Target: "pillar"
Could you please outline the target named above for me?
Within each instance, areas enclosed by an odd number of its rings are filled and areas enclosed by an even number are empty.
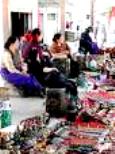
[[[95,1],[97,0],[91,0],[91,26],[94,27],[94,15],[95,5]]]
[[[4,41],[3,28],[3,8],[2,10],[3,6],[3,1],[0,1],[0,64],[1,62],[1,57],[3,56],[1,56],[3,52],[4,48],[3,47]]]
[[[64,34],[65,34],[65,0],[60,0],[60,14],[61,18],[60,16],[61,22],[61,33]]]

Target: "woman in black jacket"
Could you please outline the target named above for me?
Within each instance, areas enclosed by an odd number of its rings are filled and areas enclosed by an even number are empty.
[[[57,68],[54,68],[48,56],[44,56],[44,58],[40,59],[39,55],[36,50],[37,49],[32,49],[34,50],[30,51],[27,62],[28,64],[28,72],[29,74],[33,74],[37,79],[44,87],[53,88],[66,88],[66,90],[70,92],[73,95],[77,95],[77,88],[75,84],[76,83],[72,83],[74,82],[68,80],[63,74],[59,72]]]

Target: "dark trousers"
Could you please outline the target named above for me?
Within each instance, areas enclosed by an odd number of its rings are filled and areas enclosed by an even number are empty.
[[[70,78],[73,78],[78,77],[78,76],[80,72],[80,67],[78,62],[71,59],[70,68]]]

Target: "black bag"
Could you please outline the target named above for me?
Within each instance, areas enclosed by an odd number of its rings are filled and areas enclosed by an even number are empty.
[[[46,112],[48,112],[51,117],[61,117],[65,115],[67,106],[65,99],[65,89],[61,89],[51,88],[49,89],[47,89],[47,93],[46,104]]]

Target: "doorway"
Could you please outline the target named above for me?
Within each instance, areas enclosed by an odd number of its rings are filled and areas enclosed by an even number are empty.
[[[11,32],[13,36],[19,37],[24,35],[24,33],[25,33],[29,30],[31,30],[32,26],[32,14],[26,13],[15,12],[11,12]]]

